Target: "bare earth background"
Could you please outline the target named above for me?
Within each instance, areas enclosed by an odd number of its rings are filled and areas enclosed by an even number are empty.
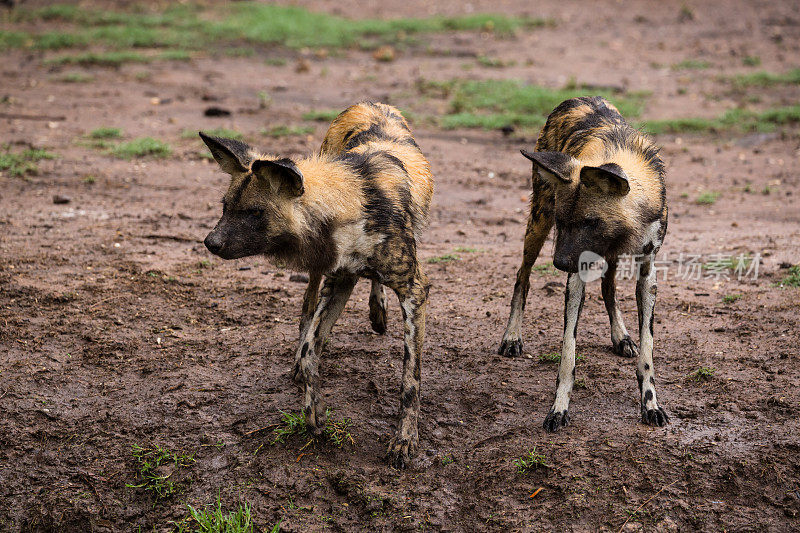
[[[529,1],[362,2],[321,0],[296,2],[313,10],[356,18],[497,12],[553,18],[558,24],[503,38],[477,32],[435,33],[386,64],[357,49],[327,55],[270,46],[247,58],[201,53],[190,60],[67,69],[93,75],[91,83],[63,83],[58,76],[65,68],[43,64],[48,52],[3,51],[0,85],[4,113],[63,115],[64,121],[0,119],[0,142],[47,149],[60,157],[39,162],[40,172],[25,178],[0,176],[0,530],[11,531],[165,531],[186,515],[186,504],[250,502],[258,526],[267,530],[280,519],[282,531],[440,530],[445,531],[619,530],[678,531],[791,531],[800,528],[798,289],[775,286],[800,259],[800,139],[796,126],[765,137],[738,133],[658,136],[668,168],[669,229],[662,254],[757,254],[762,258],[758,280],[681,280],[673,269],[660,285],[656,310],[655,359],[659,399],[672,418],[667,428],[648,428],[639,422],[634,363],[611,354],[608,323],[597,283],[589,287],[578,340],[578,377],[586,383],[572,395],[571,426],[552,436],[540,429],[554,392],[556,365],[538,358],[560,350],[564,275],[549,270],[534,272],[524,327],[525,358],[507,359],[496,355],[521,254],[530,168],[517,150],[533,146],[535,136],[476,130],[444,130],[423,119],[414,124],[417,141],[431,162],[437,180],[431,225],[419,247],[424,260],[454,253],[460,260],[425,265],[433,284],[424,357],[420,455],[408,471],[391,470],[381,460],[395,420],[402,355],[400,309],[392,297],[387,336],[372,334],[367,318],[368,283],[359,284],[321,361],[325,397],[336,418],[351,418],[353,442],[337,449],[294,439],[272,447],[269,426],[300,406],[301,394],[289,378],[303,284],[289,281],[290,273],[256,257],[226,263],[209,255],[200,242],[216,221],[227,179],[182,131],[227,127],[266,150],[295,157],[319,148],[327,123],[302,121],[303,112],[342,108],[361,99],[381,100],[409,109],[419,102],[416,80],[512,78],[550,87],[582,83],[651,91],[643,118],[714,117],[735,105],[719,77],[748,71],[741,58],[758,55],[762,69],[780,73],[799,66],[800,23],[795,2],[694,2],[692,19],[681,18],[681,2]],[[195,454],[195,464],[174,473],[185,489],[163,502],[125,484],[137,483],[131,449],[134,444],[162,446]],[[129,137],[150,136],[169,141],[175,152],[170,158],[120,160],[74,141],[102,126],[120,127]],[[797,104],[798,84],[760,90],[763,105]],[[273,139],[258,132],[277,123],[313,126],[309,135]],[[521,476],[512,462],[535,447],[549,465]],[[636,331],[633,284],[625,281],[620,290],[629,330]],[[698,56],[711,64],[706,70],[674,70],[668,66]],[[499,69],[475,63],[479,55],[517,63]],[[694,202],[703,189],[722,193],[712,206]],[[209,104],[228,108],[232,117],[204,118]],[[702,366],[716,369],[708,382],[688,377]],[[445,111],[445,100],[418,104],[434,114]],[[262,90],[272,98],[268,108],[258,108]],[[72,202],[55,206],[52,195],[68,195]],[[546,244],[540,264],[551,259],[552,244]],[[267,57],[287,58],[287,65],[265,63]]]

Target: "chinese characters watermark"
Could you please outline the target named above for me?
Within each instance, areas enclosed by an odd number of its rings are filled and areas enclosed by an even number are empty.
[[[671,258],[667,255],[655,257],[651,265],[657,280],[678,279],[688,281],[706,279],[717,281],[727,281],[734,279],[740,281],[748,279],[754,280],[758,279],[761,257],[760,252],[753,255],[741,253],[739,255],[718,253],[708,255],[679,253],[677,257]],[[589,251],[581,253],[579,264],[579,275],[584,282],[589,282],[603,277],[609,269],[603,258]],[[615,280],[638,279],[642,262],[649,256],[624,254],[618,257]]]

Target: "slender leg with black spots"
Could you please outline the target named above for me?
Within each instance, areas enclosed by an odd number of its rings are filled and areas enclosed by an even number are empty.
[[[309,281],[304,295],[301,315],[300,328],[300,334],[302,335],[308,323],[312,318],[317,306],[319,289],[322,279],[322,275],[319,273],[313,273],[309,273]]]
[[[357,280],[355,277],[341,277],[337,278],[327,277],[324,283],[316,310],[305,331],[298,350],[298,379],[302,383],[304,391],[304,413],[307,426],[317,435],[322,431],[326,422],[325,408],[320,397],[319,355],[322,342],[330,332],[333,325],[343,310]]]
[[[654,372],[652,355],[653,351],[653,339],[654,307],[657,290],[656,270],[652,268],[654,256],[650,255],[645,258],[640,267],[637,281],[636,292],[639,319],[640,345],[636,371],[641,403],[641,413],[642,421],[647,424],[660,427],[666,425],[669,420],[667,413],[658,405],[656,397]]]
[[[421,360],[425,329],[426,308],[429,288],[427,277],[417,268],[413,281],[406,287],[395,288],[401,306],[404,323],[404,354],[400,400],[400,412],[397,430],[388,447],[388,459],[390,464],[397,468],[405,468],[419,447],[418,424],[420,408]]]
[[[304,295],[300,323],[300,338],[291,374],[292,378],[298,382],[300,378],[299,368],[301,348],[308,324],[312,319],[317,306],[319,293],[319,288],[322,278],[321,274],[313,272],[309,274],[309,281]]]
[[[616,280],[615,280],[617,264],[611,262],[602,280],[602,293],[606,309],[609,316],[611,327],[611,336],[613,348],[615,353],[621,356],[631,358],[638,356],[638,347],[629,335],[624,323],[622,314],[619,308],[616,296]]]
[[[521,329],[525,305],[530,284],[530,275],[532,267],[553,225],[552,207],[545,204],[552,201],[546,192],[552,189],[535,188],[531,215],[529,218],[524,241],[523,261],[517,273],[510,313],[505,332],[498,353],[505,356],[514,357],[522,355],[522,347]],[[534,176],[535,183],[539,181],[538,177]]]
[[[373,280],[369,300],[369,316],[372,328],[377,333],[384,334],[386,330],[387,314],[387,300],[384,286],[379,282]]]
[[[575,379],[575,360],[577,325],[584,301],[585,291],[585,284],[578,273],[569,273],[565,298],[564,325],[564,334],[561,358],[556,385],[556,394],[554,404],[545,419],[543,425],[546,431],[555,432],[561,427],[569,424],[569,416],[568,411],[570,398]]]

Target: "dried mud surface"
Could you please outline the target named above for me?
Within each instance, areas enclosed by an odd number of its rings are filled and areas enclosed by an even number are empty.
[[[0,529],[7,531],[166,531],[191,505],[248,500],[261,527],[282,520],[282,531],[440,530],[445,531],[637,530],[676,531],[788,531],[800,529],[798,290],[773,286],[800,257],[800,144],[796,130],[766,137],[662,135],[672,217],[663,252],[673,259],[680,254],[762,254],[758,280],[681,280],[673,271],[659,284],[655,360],[659,399],[672,418],[665,429],[639,423],[634,363],[613,354],[599,284],[589,286],[578,338],[580,388],[572,395],[572,425],[551,436],[540,427],[553,396],[556,366],[537,357],[560,350],[564,274],[534,271],[523,333],[527,358],[509,359],[496,355],[520,258],[530,167],[517,151],[535,142],[494,132],[441,130],[425,123],[415,126],[416,139],[431,161],[437,179],[431,226],[419,248],[423,260],[455,252],[461,261],[425,264],[432,286],[424,358],[420,454],[408,471],[392,470],[381,460],[395,421],[402,354],[401,310],[392,298],[386,336],[372,334],[367,317],[368,283],[360,282],[321,361],[324,394],[336,417],[350,417],[354,442],[336,450],[295,439],[270,447],[270,425],[300,406],[301,394],[289,378],[303,286],[260,257],[226,263],[207,254],[201,240],[217,220],[226,179],[181,132],[223,126],[244,132],[247,140],[277,154],[298,155],[318,148],[326,127],[319,122],[310,136],[275,139],[257,133],[271,124],[302,124],[301,113],[372,99],[408,105],[417,79],[513,77],[558,88],[568,80],[652,91],[645,118],[716,115],[730,103],[717,74],[740,72],[742,55],[759,55],[766,70],[797,68],[798,18],[792,2],[709,2],[694,7],[695,20],[679,22],[680,2],[544,2],[472,2],[474,11],[500,11],[556,18],[559,24],[508,39],[462,34],[426,37],[441,54],[411,49],[387,65],[358,50],[311,60],[308,72],[295,72],[294,63],[304,52],[265,50],[250,58],[198,57],[189,62],[78,69],[94,76],[92,83],[67,84],[34,53],[9,51],[3,59],[0,94],[12,97],[9,113],[64,115],[63,122],[0,119],[0,142],[47,148],[60,156],[27,179],[0,177]],[[132,444],[155,444],[195,454],[196,463],[175,473],[183,493],[163,502],[125,484],[135,483]],[[101,125],[120,127],[131,137],[149,135],[171,142],[176,153],[166,160],[118,160],[74,141]],[[391,9],[382,4],[324,0],[303,6],[349,16],[398,16],[464,12],[462,2],[405,2]],[[711,70],[685,73],[657,67],[700,55],[715,63]],[[519,476],[512,461],[536,446],[548,465]],[[462,68],[465,58],[482,55],[518,61],[507,69]],[[620,288],[628,329],[636,330],[632,282]],[[797,103],[797,89],[769,91],[764,104]],[[230,118],[203,118],[209,96],[234,113]],[[704,188],[723,192],[715,205],[696,205],[693,200]],[[702,365],[717,370],[707,383],[688,378]],[[290,60],[287,66],[269,66],[263,58],[277,54]],[[272,105],[259,110],[257,92],[269,91]],[[66,205],[53,205],[55,194],[72,197]],[[540,263],[549,261],[553,244],[546,244]],[[729,293],[743,296],[732,304],[721,301]]]

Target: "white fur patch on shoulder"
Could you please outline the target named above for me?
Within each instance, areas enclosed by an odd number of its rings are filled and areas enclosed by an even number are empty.
[[[361,271],[366,265],[366,260],[373,255],[376,247],[385,239],[383,235],[365,232],[365,223],[364,220],[348,224],[334,231],[333,238],[337,252],[337,261],[332,270],[343,270],[354,273]]]

